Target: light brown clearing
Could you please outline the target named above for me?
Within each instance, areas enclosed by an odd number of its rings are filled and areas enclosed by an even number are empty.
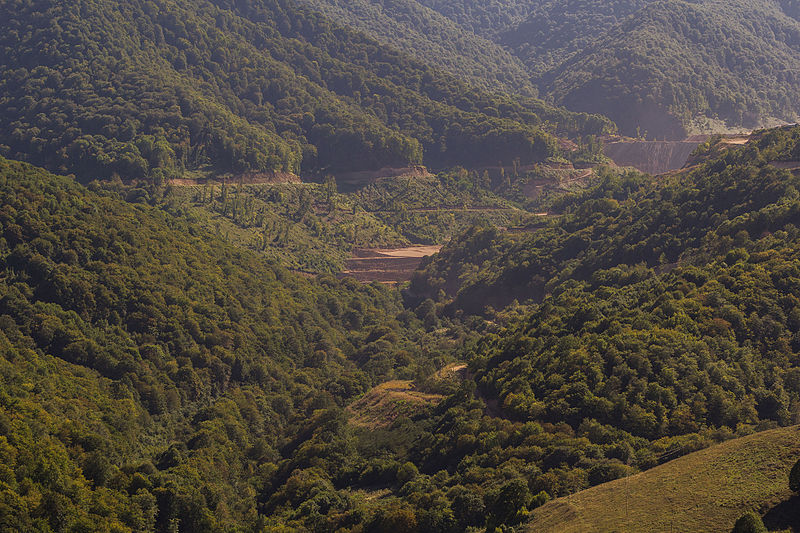
[[[744,145],[749,141],[749,137],[735,137],[731,138],[726,138],[722,139],[721,143],[731,145]]]
[[[370,428],[388,427],[398,418],[402,416],[411,417],[422,412],[429,407],[438,404],[444,397],[440,395],[424,393],[417,390],[411,381],[397,380],[384,383],[375,387],[369,391],[361,398],[348,406],[347,411],[352,415],[350,421],[354,425]]]
[[[338,183],[355,184],[366,184],[384,178],[422,178],[431,176],[426,167],[420,165],[398,168],[386,167],[372,171],[361,171],[342,173],[337,174],[335,177]]]
[[[434,377],[438,380],[464,380],[467,376],[467,365],[464,363],[453,363],[446,366],[435,373]]]
[[[417,246],[392,249],[377,249],[373,250],[377,255],[389,257],[416,258],[421,258],[439,252],[443,246],[440,245],[431,245],[427,246]]]
[[[352,257],[346,261],[342,275],[352,277],[363,282],[397,283],[410,280],[412,274],[419,265],[423,257],[434,254],[441,249],[441,245],[431,245],[427,246],[416,246],[400,248],[370,249],[355,249]]]
[[[773,161],[769,164],[777,168],[783,169],[794,170],[800,168],[800,161]]]

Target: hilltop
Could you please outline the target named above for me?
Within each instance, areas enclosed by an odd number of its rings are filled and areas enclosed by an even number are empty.
[[[800,24],[782,12],[774,2],[728,1],[707,0],[699,3],[671,0],[650,3],[624,18],[578,52],[543,76],[543,90],[557,102],[577,111],[586,108],[603,113],[615,120],[622,131],[632,135],[640,133],[659,139],[682,139],[690,129],[702,125],[704,118],[719,119],[731,125],[753,128],[775,120],[795,122],[800,110],[796,104],[800,97],[800,81],[795,77],[800,68]],[[593,13],[583,13],[590,19]]]
[[[378,3],[368,0],[303,0],[304,4],[311,6],[331,19],[367,34],[386,45],[394,46],[428,64],[462,78],[466,82],[485,90],[532,96],[537,92],[522,62],[500,45],[465,28],[454,21],[414,0],[392,0]]]

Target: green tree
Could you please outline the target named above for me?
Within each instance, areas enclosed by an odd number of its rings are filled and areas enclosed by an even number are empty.
[[[767,528],[764,525],[759,515],[751,511],[745,514],[737,520],[732,530],[732,533],[763,533],[767,532]]]

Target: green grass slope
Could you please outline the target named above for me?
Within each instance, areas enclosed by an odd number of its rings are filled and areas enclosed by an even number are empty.
[[[567,497],[552,501],[533,511],[533,518],[526,526],[526,531],[537,532],[581,533],[620,531],[630,532],[679,531],[706,532],[729,531],[739,516],[750,510],[756,510],[762,513],[790,500],[800,503],[788,488],[788,472],[800,456],[800,425],[763,432],[726,442],[679,458],[642,473],[594,487]]]

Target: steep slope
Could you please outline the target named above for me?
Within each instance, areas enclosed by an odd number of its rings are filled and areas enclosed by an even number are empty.
[[[738,128],[765,127],[797,120],[800,113],[797,73],[800,68],[800,26],[797,3],[789,0],[695,0],[597,0],[539,1],[450,2],[434,0],[350,4],[348,9],[326,5],[331,17],[357,22],[357,26],[375,34],[397,35],[404,48],[419,57],[431,57],[429,18],[420,4],[455,22],[463,32],[450,31],[442,40],[465,44],[463,35],[475,34],[501,45],[524,63],[528,73],[545,99],[577,111],[602,113],[616,122],[624,134],[663,140],[683,140],[689,132],[715,132]],[[484,64],[489,58],[473,46],[448,46],[439,61],[460,55],[459,64]],[[496,79],[494,67],[485,72],[490,84]],[[473,66],[468,70],[479,77],[481,69]]]
[[[704,246],[729,242],[741,228],[755,239],[768,228],[775,230],[791,220],[781,217],[774,221],[758,212],[773,213],[784,197],[791,198],[798,178],[771,165],[771,161],[797,159],[800,127],[769,131],[742,147],[728,149],[700,167],[659,181],[634,173],[619,176],[612,173],[601,174],[597,186],[587,191],[564,197],[553,203],[551,210],[564,214],[545,228],[521,235],[506,235],[492,229],[474,228],[448,245],[412,279],[411,292],[418,295],[433,296],[443,289],[452,300],[452,309],[481,313],[488,306],[503,307],[515,299],[539,301],[560,284],[570,279],[591,280],[603,271],[617,267],[632,268],[639,264],[654,268],[672,265],[700,253],[706,256]],[[720,231],[716,242],[708,236],[714,231]],[[777,226],[762,226],[764,219]]]
[[[155,3],[86,0],[68,3],[15,0],[0,24],[0,92],[0,153],[84,176],[146,177],[157,182],[190,169],[209,167],[221,171],[332,171],[372,169],[424,162],[435,165],[474,164],[547,158],[558,150],[554,138],[538,126],[548,121],[564,134],[597,133],[610,125],[606,120],[556,110],[532,99],[512,99],[476,90],[413,59],[284,0],[262,0],[250,2],[159,0]]]
[[[391,333],[394,346],[406,343],[393,317],[401,310],[395,295],[381,289],[328,278],[319,282],[302,279],[223,242],[186,221],[149,207],[124,203],[111,188],[90,192],[67,178],[53,176],[27,165],[0,159],[0,365],[2,369],[0,409],[0,528],[11,531],[83,529],[213,531],[252,530],[264,525],[258,506],[285,482],[274,478],[276,467],[315,431],[325,410],[332,410],[410,362],[398,363],[395,350],[381,337]]]
[[[531,12],[525,20],[499,35],[497,40],[508,48],[525,63],[532,75],[536,78],[557,67],[573,56],[590,46],[612,28],[655,0],[563,0],[561,1],[532,2]]]
[[[702,143],[698,140],[694,141],[649,141],[622,140],[604,143],[604,154],[620,166],[633,167],[641,171],[655,175],[683,168],[692,152]]]
[[[494,40],[496,36],[520,23],[535,9],[536,2],[529,0],[466,0],[458,2],[453,2],[449,0],[419,0],[420,3],[438,12],[474,33]]]
[[[575,110],[588,109],[605,114],[615,120],[623,132],[633,135],[640,132],[657,139],[682,139],[693,123],[702,122],[702,117],[721,119],[732,125],[754,127],[774,119],[795,122],[800,112],[800,81],[796,78],[800,69],[800,23],[784,14],[774,2],[728,1],[711,0],[695,3],[671,0],[652,3],[612,28],[580,52],[543,76],[543,90],[557,102]]]
[[[767,514],[767,525],[782,528],[790,524],[781,520],[773,509],[782,503],[788,508],[798,503],[788,488],[788,472],[800,456],[800,427],[793,426],[732,440],[669,462],[646,472],[598,486],[548,503],[533,512],[533,519],[527,525],[527,530],[533,532],[593,532],[616,531],[640,532],[663,531],[689,531],[702,532],[729,531],[737,519],[748,510],[756,510]]]
[[[387,45],[393,46],[429,64],[454,75],[475,86],[491,91],[501,90],[505,93],[535,95],[536,91],[522,62],[498,44],[478,36],[437,12],[413,0],[391,0],[379,3],[368,0],[301,0],[306,4],[321,12],[331,19],[363,32]]]

